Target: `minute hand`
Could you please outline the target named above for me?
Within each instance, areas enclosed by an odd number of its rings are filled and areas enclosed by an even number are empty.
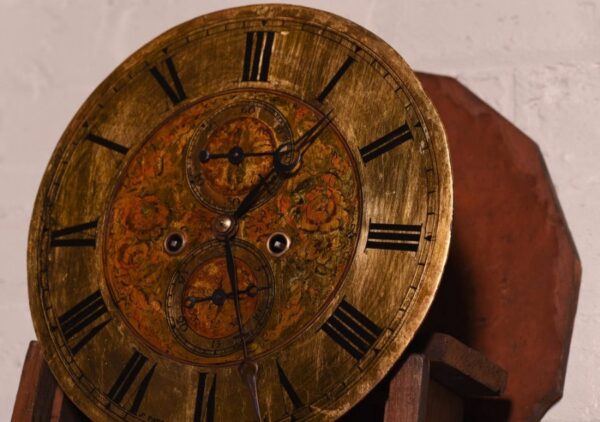
[[[289,176],[297,171],[303,156],[309,147],[313,145],[320,135],[331,123],[330,117],[333,111],[332,109],[320,119],[293,143],[295,151],[292,159],[289,163],[282,159],[282,154],[285,158],[286,153],[279,148],[274,155],[274,170],[281,176]]]
[[[238,219],[249,211],[265,189],[280,177],[287,177],[294,173],[304,154],[319,136],[328,126],[331,123],[330,116],[333,110],[331,110],[320,119],[310,128],[305,132],[293,143],[298,152],[291,162],[283,162],[281,156],[285,154],[280,148],[274,153],[274,165],[265,177],[261,177],[260,181],[243,199],[233,214],[234,218]]]

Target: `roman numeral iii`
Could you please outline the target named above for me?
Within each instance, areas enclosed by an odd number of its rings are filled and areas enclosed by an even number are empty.
[[[346,301],[344,299],[332,315],[321,328],[328,336],[357,360],[363,358],[368,351],[373,345],[383,330],[363,314]]]
[[[270,31],[268,32],[248,32],[246,35],[246,41],[242,77],[242,81],[259,81],[266,82],[268,79],[268,75],[275,33]]]
[[[50,247],[95,247],[96,242],[95,237],[71,237],[71,235],[82,233],[88,230],[96,229],[97,225],[97,220],[95,220],[90,222],[76,225],[57,230],[51,232],[50,239]]]
[[[115,403],[121,405],[125,397],[140,374],[148,361],[147,357],[137,351],[135,351],[119,375],[108,393],[108,397]],[[140,381],[133,397],[129,411],[130,413],[137,414],[149,385],[153,375],[156,365],[155,363]]]
[[[368,233],[366,247],[368,249],[378,249],[391,250],[410,251],[417,252],[421,236],[421,225],[384,224],[380,223],[373,223],[369,221]]]
[[[215,414],[215,400],[217,379],[215,374],[213,381],[206,400],[204,399],[205,391],[207,387],[208,373],[199,373],[194,416],[193,422],[214,422]]]
[[[151,68],[150,72],[157,82],[174,105],[176,105],[187,98],[180,79],[171,57],[165,60],[165,61],[171,80],[170,84],[156,66]]]
[[[68,345],[70,339],[77,337],[77,334],[83,331],[89,327],[92,327],[86,334],[79,338],[69,347],[73,356],[77,353],[101,330],[111,321],[108,319],[95,325],[93,324],[107,312],[107,308],[99,290],[87,297],[74,306],[58,318],[59,326]]]
[[[364,164],[397,147],[408,141],[413,139],[413,136],[407,123],[404,123],[403,125],[396,129],[381,137],[359,150]]]

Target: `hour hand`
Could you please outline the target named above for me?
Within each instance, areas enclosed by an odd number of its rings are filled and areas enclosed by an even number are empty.
[[[233,214],[234,218],[238,219],[248,212],[260,197],[265,190],[269,190],[269,186],[275,181],[284,177],[288,177],[295,173],[301,161],[302,156],[318,137],[332,122],[330,118],[333,109],[326,114],[292,144],[290,143],[282,144],[274,153],[273,167],[266,176],[260,178],[259,182],[243,199]]]
[[[277,174],[273,168],[266,176],[260,178],[259,183],[243,198],[238,207],[234,212],[233,217],[236,219],[238,219],[248,212],[260,198],[262,193],[266,190],[269,191],[269,187],[277,178]]]

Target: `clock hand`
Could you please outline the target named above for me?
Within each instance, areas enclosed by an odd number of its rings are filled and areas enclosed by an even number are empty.
[[[257,422],[262,422],[262,418],[258,399],[257,384],[256,382],[257,378],[258,368],[258,364],[251,360],[244,360],[244,362],[240,365],[239,370],[240,375],[242,379],[246,384],[249,390],[252,400],[253,407],[257,418]]]
[[[258,366],[256,362],[252,361],[249,357],[246,342],[244,337],[240,306],[239,293],[237,283],[237,277],[235,263],[233,256],[230,239],[227,236],[224,240],[228,274],[234,298],[234,302],[236,313],[236,317],[243,348],[243,354],[244,358],[242,363],[239,368],[239,372],[242,379],[246,384],[249,390],[258,422],[262,422],[256,382],[256,378],[258,370]]]
[[[299,149],[301,155],[307,150],[323,131],[325,129],[333,122],[330,118],[333,112],[333,108],[325,114],[322,118],[318,120],[316,124],[307,131],[297,142],[295,146]]]
[[[331,110],[326,114],[292,144],[290,143],[283,144],[275,151],[273,168],[264,177],[260,177],[260,181],[242,200],[232,216],[236,219],[238,219],[250,210],[263,191],[268,188],[269,184],[275,181],[281,176],[290,176],[296,171],[303,155],[323,131],[332,122],[329,118],[333,110]],[[289,148],[292,146],[299,149],[298,154],[291,162],[285,162],[282,157],[289,154]]]
[[[268,189],[269,184],[277,180],[277,174],[274,167],[263,177],[259,176],[260,180],[258,184],[252,189],[248,193],[243,199],[240,203],[238,207],[234,212],[233,217],[237,220],[249,211],[260,196],[264,189]]]
[[[284,154],[289,156],[288,146],[289,144],[283,144],[275,151],[274,160],[274,167],[278,174],[285,177],[293,174],[297,171],[303,156],[310,146],[312,146],[321,133],[332,123],[330,117],[333,112],[333,109],[328,112],[300,137],[293,144],[293,146],[296,151],[291,151],[292,153],[296,153],[292,160],[292,161],[287,162],[282,157]]]
[[[247,359],[248,355],[243,329],[241,313],[239,301],[239,294],[235,262],[233,256],[230,239],[226,237],[224,241],[226,259],[228,276],[230,281],[231,288],[234,296],[234,304],[236,313],[236,317],[243,348],[244,360]]]
[[[190,296],[185,297],[184,302],[184,306],[188,308],[192,308],[196,303],[200,303],[204,302],[211,301],[216,305],[223,305],[226,299],[234,299],[234,292],[227,293],[222,289],[215,289],[213,293],[209,296],[202,297]],[[270,286],[265,286],[259,287],[254,284],[250,284],[246,289],[237,291],[239,296],[245,295],[249,297],[256,297],[260,291],[270,289]]]
[[[240,164],[245,157],[253,157],[272,156],[276,151],[264,151],[250,152],[244,151],[241,147],[237,146],[232,148],[226,153],[211,153],[207,150],[201,150],[199,156],[200,154],[200,162],[205,163],[213,159],[220,159],[227,158],[231,164]]]

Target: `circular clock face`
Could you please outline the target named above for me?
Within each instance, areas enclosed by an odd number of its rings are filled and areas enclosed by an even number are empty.
[[[93,420],[187,421],[328,420],[337,418],[357,402],[385,375],[406,347],[424,317],[439,283],[450,236],[451,184],[445,135],[438,117],[410,69],[389,46],[359,26],[328,13],[294,6],[268,5],[232,9],[201,17],[176,27],[149,43],[123,63],[99,86],[76,115],[59,142],[41,184],[32,219],[28,260],[30,299],[35,327],[48,363],[67,395]]]

